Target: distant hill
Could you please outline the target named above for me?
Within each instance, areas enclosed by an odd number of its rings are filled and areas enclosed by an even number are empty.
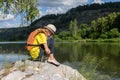
[[[79,6],[75,8],[73,8],[69,10],[64,14],[60,14],[56,15],[53,14],[44,16],[41,18],[35,21],[31,24],[31,27],[39,27],[43,25],[45,25],[49,23],[52,23],[56,25],[58,30],[60,31],[63,30],[68,30],[69,24],[71,20],[76,19],[77,19],[78,23],[79,26],[84,23],[89,24],[90,24],[92,20],[95,20],[101,17],[106,16],[111,13],[114,12],[119,12],[120,10],[120,2],[115,2],[113,3],[97,4],[88,5],[80,6]]]
[[[37,20],[32,23],[31,24],[30,26],[22,28],[5,29],[1,29],[0,32],[0,40],[12,40],[10,41],[19,40],[25,40],[30,32],[35,29],[41,27],[42,27],[47,24],[50,23],[52,23],[56,25],[58,31],[56,32],[58,33],[64,30],[68,30],[69,24],[71,20],[76,19],[78,21],[78,25],[80,28],[80,25],[84,23],[89,25],[90,24],[92,20],[96,20],[101,17],[107,16],[109,14],[113,12],[120,12],[120,2],[113,2],[115,3],[110,3],[100,4],[102,5],[98,4],[93,4],[89,5],[79,6],[75,8],[73,8],[69,10],[64,14],[56,14],[58,15],[53,14],[44,16]]]
[[[14,41],[25,40],[25,39],[28,35],[28,28],[26,27],[22,27],[18,28],[12,28],[0,29],[0,41]]]

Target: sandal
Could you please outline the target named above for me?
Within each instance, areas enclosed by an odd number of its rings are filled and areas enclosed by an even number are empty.
[[[52,60],[47,60],[47,62],[54,65],[58,67],[60,64],[59,62],[54,59]]]

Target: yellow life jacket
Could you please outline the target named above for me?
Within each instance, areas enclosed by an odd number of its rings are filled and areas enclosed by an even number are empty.
[[[29,50],[33,47],[31,46],[40,46],[40,44],[34,45],[36,44],[33,44],[35,36],[39,33],[44,33],[47,38],[47,34],[45,30],[45,29],[40,28],[38,29],[37,29],[30,33],[30,34],[27,39],[27,40],[26,44],[27,42],[26,49]]]

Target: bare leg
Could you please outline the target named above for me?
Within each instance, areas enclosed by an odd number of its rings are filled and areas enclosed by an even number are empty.
[[[52,37],[50,38],[49,38],[47,42],[48,42],[48,45],[51,52],[52,53],[48,54],[49,56],[47,61],[50,63],[55,65],[58,66],[61,64],[55,59],[54,54],[54,38]],[[43,52],[44,48],[45,47],[40,46],[42,47],[41,50],[40,57],[41,59],[44,54],[44,50]]]
[[[55,66],[59,66],[61,64],[53,57],[55,56],[51,53],[50,55],[49,53],[49,57],[47,61],[47,62],[55,65]]]
[[[55,59],[54,58],[54,55],[52,53],[50,54],[48,59],[51,60]]]

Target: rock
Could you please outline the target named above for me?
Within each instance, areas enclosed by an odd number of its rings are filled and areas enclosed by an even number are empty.
[[[36,62],[27,60],[23,62],[21,61],[19,61],[15,62],[14,66],[13,66],[6,71],[6,69],[1,70],[0,73],[0,80],[86,80],[77,70],[70,67],[62,64],[58,67],[55,66],[46,62],[45,63],[41,62]]]

